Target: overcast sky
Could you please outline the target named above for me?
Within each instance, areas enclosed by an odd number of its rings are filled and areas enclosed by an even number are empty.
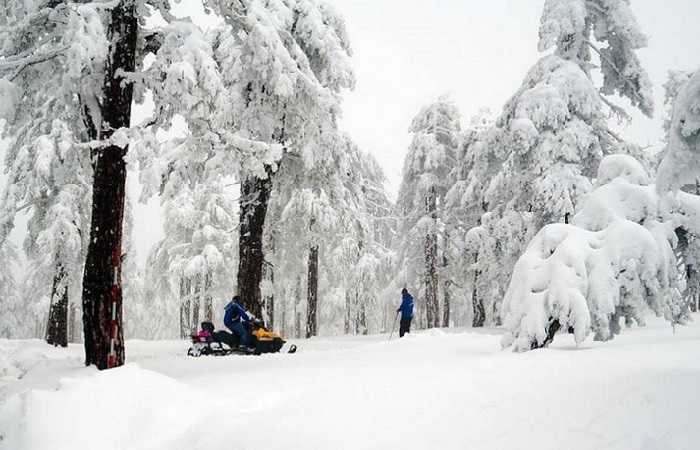
[[[543,0],[329,0],[346,19],[352,43],[357,81],[356,90],[345,94],[344,114],[341,125],[361,147],[375,155],[386,172],[388,189],[394,197],[400,182],[402,162],[410,139],[407,130],[411,119],[421,106],[445,93],[450,93],[461,110],[465,122],[485,106],[497,113],[520,85],[526,73],[540,56],[537,52],[537,34]],[[639,53],[654,83],[658,111],[653,121],[634,113],[634,122],[623,131],[629,139],[644,145],[658,146],[661,135],[663,88],[668,70],[692,70],[700,66],[700,0],[632,0],[632,7],[642,28],[650,37],[650,46]],[[141,263],[151,247],[163,234],[156,200],[136,208],[135,238]],[[24,232],[18,229],[12,239],[20,243]]]
[[[422,105],[445,93],[451,94],[462,112],[464,123],[485,106],[498,113],[505,102],[519,87],[526,73],[541,55],[537,51],[538,27],[544,0],[496,0],[480,1],[458,0],[330,0],[345,17],[353,45],[357,84],[355,91],[346,94],[342,125],[362,147],[375,155],[386,171],[389,191],[395,195],[400,182],[402,161],[410,140],[407,129],[411,119]],[[700,66],[700,0],[632,0],[632,7],[642,28],[650,37],[650,47],[641,51],[640,56],[654,83],[658,102],[656,120],[646,119],[635,113],[633,123],[624,133],[639,144],[657,144],[661,136],[663,86],[669,69],[691,70]]]

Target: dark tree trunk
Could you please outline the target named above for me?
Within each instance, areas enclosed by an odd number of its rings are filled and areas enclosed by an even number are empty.
[[[368,335],[369,329],[367,322],[367,315],[366,302],[360,301],[358,310],[358,321],[361,335]]]
[[[472,306],[473,310],[472,327],[483,327],[485,322],[485,309],[482,301],[478,295],[478,291],[477,287],[480,274],[480,270],[475,269],[474,274],[473,286],[472,295]],[[474,257],[475,266],[478,261],[478,253]]]
[[[448,328],[450,325],[450,292],[452,281],[448,277],[449,260],[448,256],[449,240],[449,234],[446,230],[443,240],[442,258],[443,282],[443,297],[442,320],[442,327]]]
[[[318,292],[318,246],[312,246],[309,251],[308,269],[307,298],[307,312],[306,335],[307,338],[317,335],[317,314]]]
[[[359,289],[355,287],[353,295],[353,318],[352,316],[353,324],[353,335],[359,335],[361,330],[360,325],[360,320],[359,297]]]
[[[52,291],[46,340],[50,345],[67,347],[68,341],[68,294],[67,275],[65,270],[61,264],[57,264],[56,273],[53,280]]]
[[[271,177],[272,171],[268,168],[268,177],[264,179],[253,176],[248,177],[241,185],[240,214],[239,241],[239,266],[237,278],[238,292],[245,308],[257,317],[262,317],[263,307],[260,285],[262,280],[264,259],[263,246],[262,247],[264,226],[272,184]]]
[[[124,157],[129,149],[112,145],[93,151],[93,164],[94,172],[91,229],[83,280],[83,316],[86,365],[96,365],[100,370],[123,365],[125,356],[123,341],[121,272],[122,260],[122,234],[125,194],[126,168]],[[135,67],[138,26],[135,1],[123,0],[112,9],[108,33],[111,44],[106,64],[101,109],[102,124],[94,124],[89,134],[95,134],[95,127],[99,126],[100,133],[92,139],[108,139],[117,128],[130,127],[131,108],[133,97],[133,85],[117,75],[118,71],[133,72]]]
[[[545,339],[541,344],[536,341],[531,342],[531,349],[533,350],[547,347],[553,342],[555,335],[561,327],[560,323],[557,319],[550,318],[546,330],[546,335]]]
[[[274,329],[275,323],[274,317],[275,313],[275,297],[272,291],[265,297],[265,309],[268,317],[267,321],[267,325],[270,329]],[[274,270],[271,266],[267,266],[267,275],[272,286],[274,282]]]
[[[443,309],[442,326],[446,328],[450,326],[450,316],[451,312],[450,307],[450,299],[451,301],[450,294],[451,282],[452,281],[448,280],[443,283],[444,288],[443,297],[444,302],[443,303]]]
[[[352,302],[351,298],[352,298],[350,291],[346,289],[345,298],[345,307],[344,330],[346,335],[350,334],[352,330],[351,326],[352,308]]]

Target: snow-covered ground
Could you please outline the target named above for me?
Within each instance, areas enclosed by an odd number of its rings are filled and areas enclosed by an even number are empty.
[[[67,350],[49,348],[41,341],[0,341],[0,450],[69,450],[330,449],[502,449],[572,450],[576,449],[695,450],[700,440],[700,315],[692,325],[672,330],[666,323],[651,319],[648,327],[627,330],[613,342],[602,344],[588,341],[576,348],[570,335],[558,336],[552,348],[520,354],[500,350],[498,331],[480,333],[429,331],[387,343],[387,335],[356,338],[325,338],[299,342],[298,354],[189,358],[184,356],[188,343],[128,341],[128,365],[104,373],[82,366],[82,347],[73,345]]]

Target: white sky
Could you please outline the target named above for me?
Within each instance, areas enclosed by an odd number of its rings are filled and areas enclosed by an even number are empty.
[[[544,0],[438,0],[329,0],[345,17],[353,45],[357,82],[355,91],[346,94],[342,126],[365,149],[373,153],[385,169],[389,191],[395,196],[400,182],[402,164],[410,139],[407,131],[410,121],[422,106],[444,93],[450,93],[461,110],[464,124],[484,106],[498,113],[506,101],[519,87],[527,72],[540,56],[537,51],[538,27]],[[632,7],[642,28],[650,37],[650,46],[640,52],[641,59],[655,86],[658,113],[653,121],[635,113],[634,122],[625,132],[629,139],[644,145],[657,144],[661,136],[663,86],[668,70],[693,70],[700,64],[700,0],[632,0]]]
[[[463,113],[463,123],[485,106],[498,113],[506,101],[519,87],[526,73],[540,56],[537,52],[537,34],[543,0],[328,0],[345,17],[352,42],[357,82],[355,91],[345,93],[344,115],[340,124],[364,149],[374,154],[386,172],[388,190],[395,197],[400,181],[402,164],[410,139],[407,130],[411,119],[423,105],[446,93],[450,93]],[[634,113],[634,122],[623,132],[630,140],[658,147],[661,136],[663,88],[668,70],[692,70],[700,66],[700,0],[632,0],[632,7],[642,28],[650,37],[650,46],[639,53],[654,84],[657,101],[656,117],[652,120]],[[135,207],[135,239],[139,259],[142,263],[151,246],[163,235],[158,201]],[[13,235],[13,240],[20,243],[24,233],[22,224],[18,222],[18,229]]]

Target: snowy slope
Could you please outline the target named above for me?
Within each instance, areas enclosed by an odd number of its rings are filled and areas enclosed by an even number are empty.
[[[664,322],[651,319],[648,327],[632,329],[605,345],[587,341],[577,349],[571,336],[558,336],[552,348],[520,354],[499,350],[499,333],[445,333],[434,330],[387,343],[386,335],[357,338],[316,339],[301,342],[299,354],[194,359],[183,356],[187,343],[130,341],[127,347],[129,365],[102,373],[81,366],[83,349],[74,345],[67,351],[49,348],[39,341],[0,341],[0,450],[59,450],[98,449],[104,450],[295,449],[583,449],[697,450],[700,434],[696,419],[700,397],[700,357],[700,315],[692,325],[674,331]]]

